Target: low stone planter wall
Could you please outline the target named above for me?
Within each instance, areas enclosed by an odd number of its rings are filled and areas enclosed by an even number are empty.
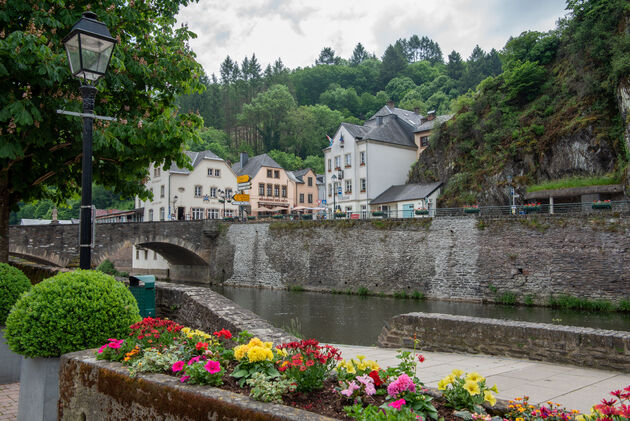
[[[243,308],[239,305],[206,287],[194,287],[185,285],[162,282],[156,282],[156,314],[160,317],[167,317],[181,324],[199,329],[209,333],[226,328],[234,334],[246,330],[264,341],[271,341],[275,344],[294,341],[298,339],[283,330],[275,327],[251,311]]]
[[[325,421],[333,419],[294,408],[276,404],[268,404],[252,400],[248,396],[205,386],[194,386],[181,384],[177,378],[161,374],[144,374],[132,379],[128,375],[128,370],[122,364],[104,361],[97,361],[94,356],[94,349],[67,354],[61,357],[60,380],[59,420],[111,420],[142,421],[158,419],[177,421],[209,420],[218,421],[272,420],[277,421]]]
[[[378,339],[378,345],[385,347],[413,347],[414,334],[420,341],[420,349],[430,351],[479,353],[561,363],[630,372],[630,332],[613,331],[579,327],[482,318],[431,313],[410,313],[396,316],[385,325]]]
[[[20,368],[22,360],[22,356],[11,351],[8,346],[4,337],[4,326],[0,326],[0,384],[5,384],[19,382],[20,380]]]

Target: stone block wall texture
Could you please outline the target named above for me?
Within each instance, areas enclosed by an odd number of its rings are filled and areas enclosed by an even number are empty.
[[[58,420],[63,421],[91,420],[126,421],[165,420],[174,421],[195,421],[199,420],[218,421],[260,421],[264,420],[279,421],[324,421],[333,419],[294,408],[276,404],[268,404],[252,400],[247,395],[234,393],[206,386],[182,385],[176,377],[160,374],[142,374],[133,379],[128,376],[128,370],[122,364],[95,360],[93,349],[64,355],[61,359],[60,380],[60,396],[58,410]]]
[[[596,216],[535,216],[493,219],[483,217],[443,218],[414,220],[352,221],[275,222],[270,224],[231,225],[226,239],[233,243],[235,248],[233,276],[224,284],[242,286],[287,287],[298,285],[311,290],[356,290],[361,287],[384,293],[421,291],[429,298],[480,301],[498,301],[504,293],[514,294],[519,302],[531,301],[538,304],[547,304],[550,296],[567,295],[615,301],[630,297],[630,220],[622,217]]]
[[[160,282],[156,282],[156,312],[158,317],[167,317],[181,324],[211,333],[222,329],[229,329],[233,335],[245,330],[265,341],[271,341],[275,344],[294,341],[297,339],[283,330],[275,327],[249,310],[243,308],[227,298],[205,287],[196,287]]]
[[[396,316],[384,326],[378,340],[379,345],[385,347],[413,347],[413,335],[420,340],[419,347],[424,350],[446,352],[479,353],[553,362],[630,372],[630,332],[624,332],[538,323],[521,322],[433,313],[409,313]]]

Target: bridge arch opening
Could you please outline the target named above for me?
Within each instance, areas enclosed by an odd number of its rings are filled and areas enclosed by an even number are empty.
[[[138,248],[143,248],[151,250],[162,256],[170,265],[181,266],[187,265],[188,266],[208,266],[208,264],[205,260],[195,253],[184,247],[178,245],[162,242],[144,242],[134,245]]]

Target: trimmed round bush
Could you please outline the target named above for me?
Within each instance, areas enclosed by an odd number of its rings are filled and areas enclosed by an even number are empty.
[[[128,334],[130,325],[141,320],[136,300],[126,287],[112,277],[101,272],[88,270],[77,270],[56,275],[36,285],[19,299],[7,318],[5,337],[11,350],[28,357],[58,357],[63,354],[84,349],[94,348],[107,342],[107,338],[125,338]]]
[[[5,263],[0,263],[0,326],[4,326],[6,320],[10,310],[23,292],[28,291],[31,287],[30,281],[21,270]]]

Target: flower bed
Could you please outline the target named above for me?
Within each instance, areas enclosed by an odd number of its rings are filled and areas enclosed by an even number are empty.
[[[413,351],[401,351],[398,356],[400,364],[383,370],[377,363],[359,356],[344,361],[334,346],[322,345],[312,339],[290,342],[275,346],[270,342],[264,342],[245,331],[236,336],[224,329],[210,334],[184,327],[168,320],[148,318],[131,326],[129,336],[124,339],[111,339],[96,352],[96,359],[121,362],[129,371],[131,378],[143,373],[166,373],[177,377],[182,384],[216,386],[234,392],[247,394],[255,400],[286,404],[338,419],[351,420],[409,420],[419,416],[426,420],[482,419],[486,421],[516,420],[523,415],[518,411],[497,418],[486,413],[496,402],[497,387],[487,385],[484,377],[477,373],[466,373],[456,369],[437,385],[443,396],[434,398],[417,376],[418,364],[424,362],[424,356],[415,353],[415,339]],[[577,414],[557,408],[543,409],[538,411],[554,411],[558,418],[567,420]],[[630,385],[627,390],[615,392],[620,400],[630,398]],[[536,407],[528,406],[530,412]]]
[[[429,210],[427,209],[416,209],[415,212],[416,215],[427,215],[429,214]]]
[[[381,216],[385,216],[385,212],[381,211],[373,211],[372,214],[372,216],[377,216],[375,217]]]
[[[472,205],[470,206],[464,206],[464,213],[473,214],[478,214],[480,211],[478,205]]]
[[[530,203],[523,205],[522,209],[527,213],[532,213],[537,212],[541,210],[541,204],[539,203]]]

